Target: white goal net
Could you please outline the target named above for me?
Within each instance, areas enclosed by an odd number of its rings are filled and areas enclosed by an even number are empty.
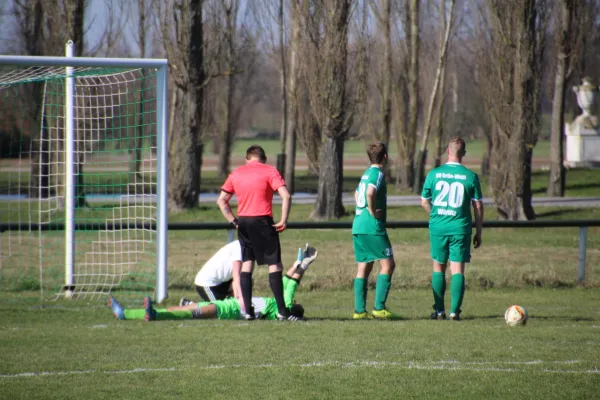
[[[25,63],[16,57],[0,59],[0,287],[7,298],[26,292],[40,292],[43,300],[61,295],[72,298],[98,298],[108,293],[154,294],[159,301],[166,296],[166,249],[166,228],[165,193],[160,180],[165,178],[166,157],[161,148],[164,132],[166,77],[163,60],[141,60],[138,66],[127,66],[128,60],[107,61],[94,65],[95,59],[52,59],[54,65],[44,65],[44,58],[27,57]],[[68,61],[78,60],[79,65],[63,66]],[[142,61],[147,61],[150,66],[144,67]]]

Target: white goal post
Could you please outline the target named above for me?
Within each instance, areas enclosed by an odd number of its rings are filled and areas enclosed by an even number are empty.
[[[42,296],[55,294],[70,298],[96,297],[117,290],[142,287],[154,293],[155,301],[160,302],[167,298],[167,176],[168,60],[162,59],[72,57],[73,43],[66,45],[66,57],[0,56],[0,197],[0,224],[5,227],[0,233],[0,290],[41,290]],[[61,261],[48,262],[48,251],[63,253]],[[135,271],[143,262],[156,268],[152,273]],[[30,110],[26,103],[30,99],[41,102]],[[76,239],[80,233],[86,238],[81,247]],[[35,259],[40,260],[37,266],[32,265]],[[33,172],[37,168],[45,172]]]

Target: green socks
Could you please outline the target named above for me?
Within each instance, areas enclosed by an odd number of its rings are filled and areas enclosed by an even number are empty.
[[[145,316],[145,310],[143,309],[125,309],[124,311],[124,315],[126,320],[143,320]]]
[[[188,310],[184,311],[177,311],[169,312],[165,309],[155,309],[156,313],[156,320],[182,320],[193,319],[192,311]],[[145,316],[145,309],[124,309],[124,315],[126,320],[144,320]]]
[[[391,276],[387,274],[379,274],[376,283],[376,291],[374,309],[378,311],[385,309],[385,306],[390,288],[391,284]]]
[[[439,272],[433,272],[431,280],[433,295],[435,304],[434,305],[436,312],[440,313],[445,311],[444,298],[446,287],[445,273]]]
[[[451,308],[450,312],[457,314],[460,312],[460,308],[463,300],[465,287],[464,280],[464,275],[459,273],[457,274],[453,274],[451,278]]]
[[[354,278],[354,292],[355,312],[360,314],[366,312],[367,285],[368,283],[365,278]]]

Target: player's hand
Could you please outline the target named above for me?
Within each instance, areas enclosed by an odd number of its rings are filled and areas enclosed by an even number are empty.
[[[240,306],[241,311],[244,313],[246,312],[244,303],[243,298],[242,296],[238,296],[240,297],[236,297]]]
[[[287,228],[287,224],[285,221],[281,221],[273,225],[277,232],[281,232],[285,230]]]
[[[482,242],[481,234],[476,234],[473,239],[473,244],[475,249],[479,248],[481,246]]]
[[[376,209],[374,213],[372,213],[369,211],[374,218],[380,220],[382,216],[382,213],[381,209]]]

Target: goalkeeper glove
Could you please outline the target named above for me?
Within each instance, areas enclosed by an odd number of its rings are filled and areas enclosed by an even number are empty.
[[[300,262],[296,260],[296,269],[300,269],[304,271],[305,271],[316,258],[318,253],[316,249],[307,243],[305,249],[303,253],[303,258]]]

